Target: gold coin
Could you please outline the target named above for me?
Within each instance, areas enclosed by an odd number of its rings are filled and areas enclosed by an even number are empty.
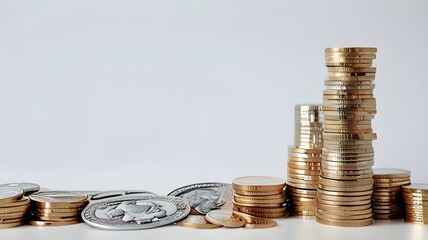
[[[337,114],[331,115],[325,114],[324,116],[326,120],[370,120],[374,119],[374,115],[369,115],[353,114],[349,114],[343,115]]]
[[[25,211],[21,212],[11,213],[4,213],[0,214],[0,222],[1,220],[2,219],[8,219],[17,218],[21,218],[25,215],[26,215],[27,212]]]
[[[373,80],[369,80],[355,81],[349,81],[331,80],[324,80],[324,85],[327,86],[362,86],[369,85],[373,84]]]
[[[337,220],[356,220],[365,219],[373,217],[373,215],[372,213],[357,215],[346,216],[340,215],[328,214],[318,211],[316,211],[316,216],[326,219]]]
[[[343,196],[323,194],[320,192],[317,197],[324,200],[334,201],[341,202],[353,202],[362,201],[371,200],[371,194],[359,196]]]
[[[49,221],[35,220],[31,219],[27,222],[31,225],[34,226],[61,226],[75,224],[80,222],[80,220],[64,221]]]
[[[88,197],[86,194],[78,192],[58,191],[47,191],[45,192],[39,192],[32,194],[29,196],[34,205],[40,208],[73,208],[82,207],[86,205],[88,201],[87,202]]]
[[[0,205],[11,203],[16,201],[22,197],[24,193],[25,192],[21,189],[16,187],[15,187],[4,186],[0,187]]]
[[[376,76],[326,76],[328,77],[324,80],[331,81],[344,81],[342,82],[349,81],[375,81]]]
[[[269,208],[279,208],[283,206],[283,202],[286,200],[284,198],[284,201],[279,203],[264,203],[254,202],[242,201],[238,202],[235,200],[232,201],[234,205],[237,205],[251,207]]]
[[[239,208],[233,209],[236,211],[237,211],[245,213],[256,217],[265,218],[285,218],[289,215],[288,211],[285,210],[285,211],[277,213],[273,212],[249,212],[236,210]]]
[[[328,133],[323,133],[323,137],[324,139],[337,140],[373,140],[377,139],[377,137],[376,133],[360,134],[346,134]]]
[[[408,185],[410,184],[410,180],[402,182],[395,182],[383,183],[375,182],[374,185],[375,188],[379,188],[392,187],[403,186]]]
[[[263,206],[264,204],[268,205],[273,204],[281,206],[285,201],[285,196],[284,198],[268,199],[252,199],[236,197],[235,195],[234,200],[237,204],[248,205],[259,205]]]
[[[21,219],[21,221],[6,223],[0,223],[0,229],[3,228],[10,228],[19,226],[23,225],[23,221]]]
[[[248,176],[246,177],[242,177],[238,178],[233,181],[233,188],[236,189],[247,191],[273,191],[282,190],[285,186],[286,185],[285,180],[278,178],[274,177],[262,176]]]
[[[354,201],[347,201],[325,200],[321,198],[319,198],[317,199],[317,203],[318,203],[326,205],[330,205],[337,206],[335,205],[346,206],[358,206],[371,204],[371,199],[366,200]]]
[[[310,181],[317,181],[319,176],[320,171],[318,170],[314,171],[306,170],[294,170],[289,168],[288,171],[288,177],[295,178],[293,179],[298,179]]]
[[[217,210],[213,210],[206,214],[205,217],[207,221],[213,224],[219,225],[231,228],[241,227],[245,225],[245,219],[240,216],[236,215],[231,211]]]
[[[369,85],[362,85],[354,86],[356,85],[350,86],[343,85],[337,86],[329,86],[327,85],[325,89],[330,90],[370,90],[375,89],[375,85],[373,84]],[[322,102],[327,103],[339,103],[337,102],[332,102],[331,100],[336,100],[334,99],[323,99],[324,101]],[[330,100],[330,101],[326,101],[326,100]],[[347,100],[345,99],[344,99],[345,101]],[[340,100],[339,98],[338,100]]]
[[[327,71],[330,72],[347,72],[354,73],[361,72],[365,72],[369,73],[370,72],[375,73],[376,71],[376,67],[364,67],[360,68],[354,67],[327,67]]]
[[[56,213],[37,212],[35,212],[33,211],[32,214],[38,218],[42,220],[62,219],[67,218],[80,216],[80,212]]]
[[[321,154],[322,150],[320,149],[305,149],[297,148],[293,146],[288,146],[288,152],[300,153],[307,154]]]
[[[371,185],[359,186],[345,187],[347,186],[328,186],[320,184],[319,183],[319,188],[324,190],[331,191],[339,191],[348,192],[361,191],[365,191],[372,190],[372,186]]]
[[[14,207],[1,207],[0,210],[0,214],[13,213],[20,212],[24,212],[28,210],[29,208],[29,204],[26,205]]]
[[[42,213],[80,213],[83,209],[83,207],[79,207],[81,208],[35,208],[34,211]]]
[[[336,66],[342,66],[340,65],[334,65],[338,63],[340,64],[342,63],[355,64],[370,64],[370,66],[373,62],[373,58],[368,58],[370,57],[365,58],[351,57],[341,57],[329,56],[325,56],[324,60],[325,58],[326,65],[331,66],[329,65]]]
[[[402,169],[390,168],[375,168],[374,170],[373,168],[374,174],[374,178],[410,178],[410,171]]]
[[[325,49],[325,53],[359,53],[364,52],[371,53],[375,53],[377,52],[377,48],[371,47],[344,47],[342,48],[327,48]]]
[[[355,209],[351,211],[334,210],[318,208],[315,210],[323,214],[340,216],[349,217],[358,215],[371,214],[372,212],[372,208],[367,208],[356,210]]]
[[[188,227],[200,229],[209,229],[222,227],[222,225],[213,224],[207,221],[203,215],[188,215],[186,218],[174,224],[184,227]]]
[[[349,58],[374,59],[376,58],[376,54],[370,53],[326,53],[325,56],[326,60],[328,58]]]
[[[368,63],[358,63],[340,62],[326,62],[325,66],[328,67],[368,67],[372,66],[372,62]]]
[[[284,191],[283,190],[267,191],[250,191],[244,190],[234,189],[234,193],[241,195],[250,196],[266,196],[270,195],[283,194]]]
[[[15,200],[17,201],[6,203],[2,203],[0,206],[2,208],[12,207],[25,206],[30,204],[30,201],[28,197],[27,196],[23,196],[22,198]]]
[[[373,190],[359,191],[344,192],[338,191],[331,191],[320,189],[318,189],[318,193],[319,192],[324,195],[342,196],[344,197],[347,196],[364,196],[371,195],[373,192]]]
[[[244,226],[244,227],[249,228],[266,228],[275,227],[277,224],[277,222],[268,218],[263,218],[254,216],[244,213],[239,212],[237,211],[233,211],[233,214],[237,215],[245,219],[246,223]]]

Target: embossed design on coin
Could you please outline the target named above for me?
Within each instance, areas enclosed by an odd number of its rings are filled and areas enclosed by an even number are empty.
[[[168,196],[175,196],[179,197],[183,199],[190,204],[190,205],[196,212],[192,211],[192,214],[206,214],[211,211],[220,208],[224,210],[231,210],[232,206],[233,192],[231,184],[221,183],[199,183],[185,186],[177,189],[169,193]]]
[[[176,197],[160,196],[132,196],[120,198],[110,199],[104,201],[100,201],[89,204],[82,212],[81,216],[86,223],[94,227],[107,230],[132,230],[145,229],[157,227],[170,224],[178,221],[186,217],[190,212],[190,207],[188,203],[181,199]]]

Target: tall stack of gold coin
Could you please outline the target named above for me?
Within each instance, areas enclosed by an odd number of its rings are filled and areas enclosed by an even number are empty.
[[[88,196],[83,193],[63,191],[47,191],[45,192],[38,192],[29,196],[31,200],[32,204],[30,212],[31,217],[29,221],[29,225],[42,226],[58,226],[74,224],[82,221],[80,216],[81,212],[88,202]]]
[[[285,204],[285,193],[284,189],[286,184],[285,180],[279,178],[263,176],[249,176],[237,178],[233,182],[234,197],[233,202],[233,210],[251,215],[253,216],[265,218],[279,218],[288,216],[288,210]]]
[[[405,205],[405,220],[406,222],[422,224],[428,224],[428,184],[413,184],[402,187],[403,193],[403,197]]]
[[[377,169],[373,169],[374,173],[374,179],[373,204],[373,215],[375,219],[395,219],[404,217],[404,209],[402,195],[402,186],[409,185],[410,183],[410,172],[406,170],[401,169],[379,168]]]
[[[372,67],[372,62],[376,56],[377,48],[355,47],[349,48],[326,48],[325,53],[326,65],[329,73],[325,83],[326,88],[323,93],[323,111],[325,120],[324,125],[322,158],[318,192],[316,218],[317,222],[328,225],[354,227],[371,225],[373,221],[371,201],[373,189],[373,174],[372,167],[374,163],[374,152],[372,141],[376,139],[376,134],[372,132],[371,121],[376,113],[376,102],[373,93],[376,68]]]
[[[288,155],[287,178],[288,182],[287,187],[287,196],[290,200],[291,206],[291,212],[296,215],[311,216],[315,215],[316,200],[321,160],[322,142],[322,118],[321,105],[295,105],[295,142],[294,146],[289,146],[288,151]]]

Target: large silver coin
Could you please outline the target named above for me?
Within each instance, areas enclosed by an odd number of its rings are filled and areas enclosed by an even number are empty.
[[[211,211],[217,209],[228,210],[232,210],[233,205],[232,201],[233,197],[233,190],[231,184],[223,183],[199,183],[185,186],[177,189],[169,193],[168,196],[176,196],[181,198],[188,202],[192,208],[192,214],[206,214]]]
[[[178,221],[186,217],[190,212],[190,208],[189,204],[180,198],[167,196],[153,196],[129,196],[101,201],[97,201],[89,204],[81,213],[82,219],[88,224],[93,227],[108,230],[135,230],[153,228],[170,224]]]
[[[24,192],[24,195],[28,195],[35,192],[39,191],[40,187],[40,185],[33,183],[21,182],[19,183],[13,183],[1,184],[0,186],[4,186],[15,187],[21,188]]]

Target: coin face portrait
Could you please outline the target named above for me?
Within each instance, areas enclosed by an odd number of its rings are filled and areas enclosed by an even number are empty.
[[[160,219],[173,214],[177,211],[177,207],[173,204],[167,202],[147,201],[124,201],[117,205],[113,206],[109,206],[104,209],[97,209],[95,212],[95,216],[101,219],[122,219],[123,222],[129,222],[134,221],[138,224],[148,223],[153,222],[159,221]]]
[[[191,207],[202,213],[207,213],[211,211],[212,210],[217,209],[225,203],[226,201],[222,196],[221,192],[216,189],[196,189],[180,195],[180,197],[190,204]]]

